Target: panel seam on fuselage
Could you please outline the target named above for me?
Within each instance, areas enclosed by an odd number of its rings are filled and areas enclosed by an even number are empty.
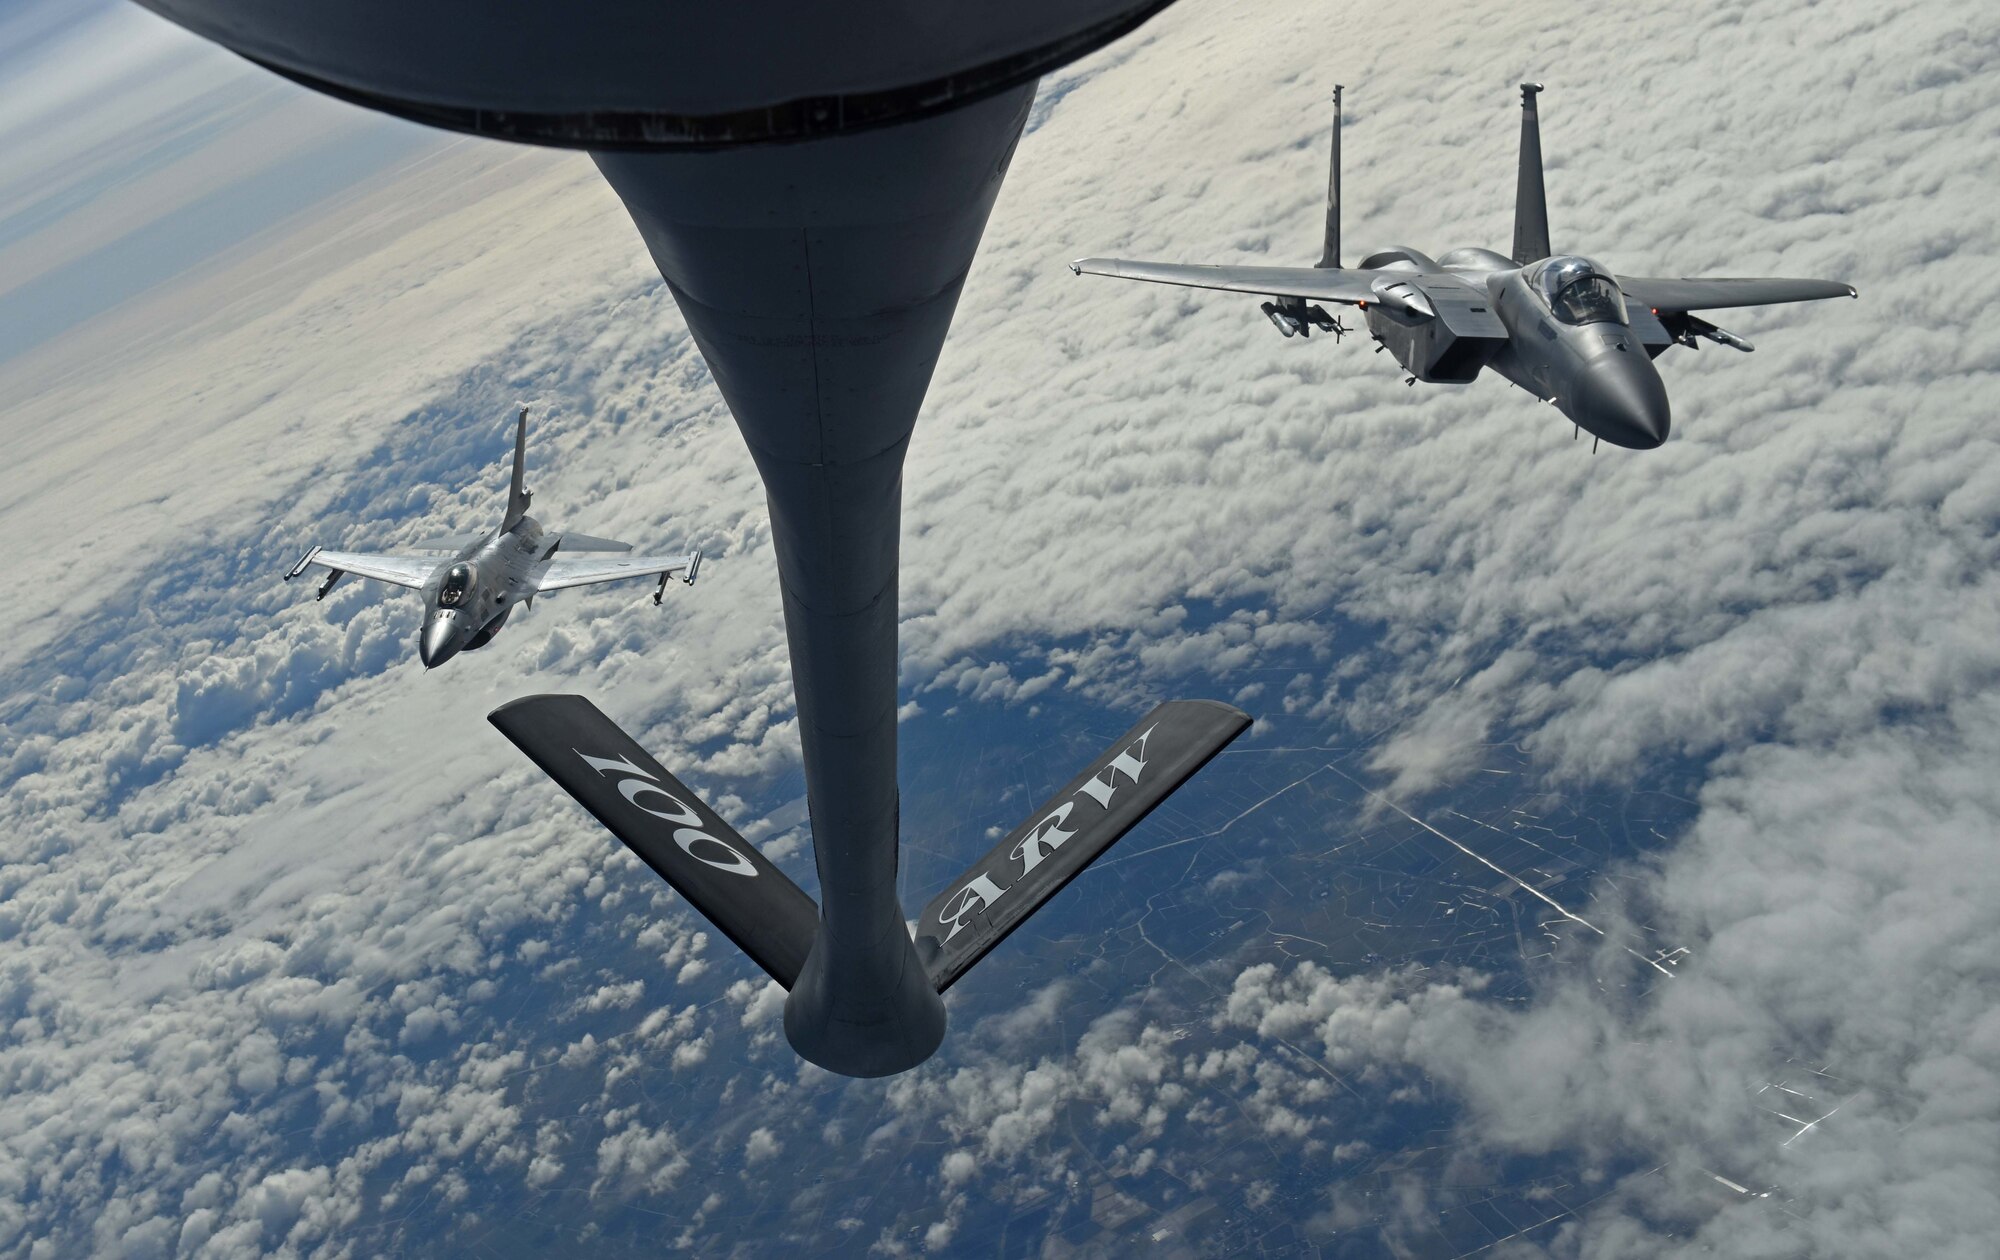
[[[813,392],[816,434],[816,448],[813,466],[824,467],[829,463],[824,425],[823,403],[818,358],[818,331],[809,225],[802,225],[801,234],[807,286],[808,308],[808,346],[814,375]]]

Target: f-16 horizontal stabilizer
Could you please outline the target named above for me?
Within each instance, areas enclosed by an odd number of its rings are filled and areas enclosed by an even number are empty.
[[[1169,701],[1158,706],[924,908],[916,930],[915,947],[938,991],[944,991],[1249,726],[1252,719],[1231,706],[1209,701]]]
[[[788,990],[794,986],[818,928],[818,908],[811,898],[586,698],[573,695],[536,695],[510,702],[491,712],[488,720],[756,963]]]
[[[563,531],[560,536],[560,548],[566,552],[629,552],[633,550],[633,544],[595,537],[571,531]]]

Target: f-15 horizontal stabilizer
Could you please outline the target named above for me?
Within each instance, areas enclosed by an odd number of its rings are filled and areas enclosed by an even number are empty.
[[[1252,719],[1231,706],[1209,701],[1169,701],[1158,706],[926,906],[916,930],[916,950],[938,992],[944,991],[1249,726]]]
[[[592,703],[577,695],[536,695],[510,702],[489,713],[489,721],[787,991],[794,986],[818,930],[818,908],[812,899]]]

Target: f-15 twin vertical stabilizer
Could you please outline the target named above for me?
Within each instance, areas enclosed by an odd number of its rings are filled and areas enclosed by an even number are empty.
[[[1517,178],[1517,195],[1513,260],[1524,265],[1551,256],[1551,247],[1539,128],[1537,95],[1543,89],[1540,83],[1524,83],[1520,85],[1522,96],[1522,126]]]
[[[1316,267],[1324,269],[1336,269],[1340,267],[1341,244],[1340,235],[1342,101],[1343,85],[1336,84],[1333,95],[1334,119],[1332,131],[1326,214],[1323,239],[1323,254]]]
[[[795,983],[818,928],[818,910],[812,899],[588,700],[576,695],[537,695],[510,702],[491,712],[488,720],[765,971],[788,989]]]

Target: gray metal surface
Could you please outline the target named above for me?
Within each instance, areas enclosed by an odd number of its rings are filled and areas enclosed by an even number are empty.
[[[1621,276],[1617,278],[1629,301],[1649,307],[1659,314],[1758,306],[1858,296],[1853,286],[1837,281],[1771,278],[1663,278]]]
[[[1548,257],[1552,252],[1539,129],[1537,96],[1544,89],[1540,83],[1522,83],[1520,87],[1522,102],[1522,125],[1517,172],[1517,188],[1512,259],[1516,264],[1526,264]]]
[[[1550,252],[1538,116],[1539,84],[1524,84],[1513,257],[1475,246],[1455,249],[1436,259],[1409,247],[1395,247],[1370,254],[1353,270],[1330,265],[1339,256],[1339,172],[1331,177],[1322,263],[1310,268],[1185,264],[1086,257],[1070,264],[1073,272],[1269,296],[1261,309],[1285,335],[1310,337],[1313,327],[1339,335],[1346,330],[1322,311],[1318,320],[1306,318],[1308,300],[1346,304],[1364,311],[1371,336],[1409,373],[1409,382],[1469,384],[1486,368],[1550,403],[1578,426],[1615,445],[1644,450],[1664,443],[1670,429],[1670,401],[1651,360],[1673,344],[1693,345],[1698,337],[1747,351],[1750,343],[1694,316],[1691,311],[1856,296],[1853,287],[1833,280],[1621,278],[1586,258]],[[1335,129],[1339,129],[1340,93],[1336,90]]]
[[[909,1067],[931,1054],[944,1033],[944,1009],[916,958],[897,897],[896,680],[897,575],[902,464],[908,441],[963,281],[1033,97],[1026,86],[944,115],[895,128],[797,145],[693,154],[597,154],[598,165],[631,211],[745,437],[765,483],[784,602],[821,893],[822,935],[785,1009],[790,1042],[807,1059],[849,1075],[879,1075]]]
[[[349,0],[301,5],[255,0],[136,0],[170,20],[319,91],[430,125],[529,142],[593,149],[758,143],[836,134],[928,116],[1019,86],[1130,31],[1172,0],[925,0],[844,0],[836,5],[760,0],[693,4],[638,0],[485,0],[477,6],[431,0]]]
[[[1336,84],[1333,92],[1334,122],[1331,132],[1327,208],[1324,227],[1322,256],[1317,266],[1321,268],[1336,269],[1340,267],[1341,247],[1341,171],[1342,101],[1343,85]]]

